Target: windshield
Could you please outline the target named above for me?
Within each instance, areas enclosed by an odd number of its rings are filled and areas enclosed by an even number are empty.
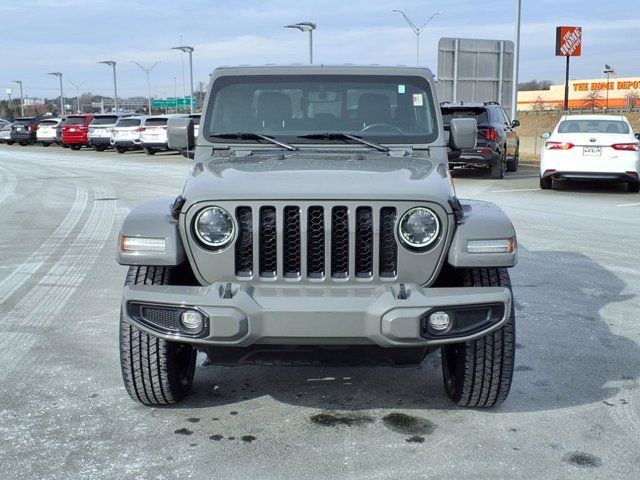
[[[561,122],[558,127],[558,133],[602,133],[625,134],[629,134],[629,128],[626,122],[617,120],[588,120],[566,120]]]
[[[94,117],[90,125],[92,126],[107,125],[112,125],[116,123],[119,117],[114,115],[115,116],[102,116]]]
[[[452,118],[475,118],[478,125],[487,124],[489,123],[487,112],[485,109],[473,109],[451,108],[443,108],[442,111],[443,122],[445,125],[449,125]]]
[[[205,124],[205,132],[211,141],[227,141],[215,136],[234,133],[256,133],[275,137],[283,141],[298,143],[318,142],[318,139],[301,138],[301,136],[317,133],[343,133],[360,136],[375,142],[394,143],[431,143],[438,137],[437,120],[429,82],[422,77],[358,75],[271,75],[266,76],[254,76],[222,77],[215,81]]]
[[[58,121],[56,120],[45,120],[41,122],[40,122],[39,126],[54,126],[58,124]]]

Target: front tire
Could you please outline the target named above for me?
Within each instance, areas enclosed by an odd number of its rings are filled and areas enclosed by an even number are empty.
[[[156,151],[155,149],[151,148],[146,148],[145,146],[144,150],[147,155],[155,155]]]
[[[629,183],[628,184],[628,192],[631,193],[636,193],[640,192],[640,182],[631,182]]]
[[[116,150],[118,154],[124,154],[126,151],[126,149],[122,147],[117,147],[116,145],[115,150]]]
[[[167,341],[150,335],[128,323],[121,311],[120,324],[120,361],[125,388],[132,399],[146,405],[165,405],[177,403],[189,393],[194,377],[197,351],[192,345]],[[176,269],[169,267],[131,266],[124,285],[171,285],[176,276]]]
[[[443,346],[441,351],[444,382],[446,391],[451,400],[460,406],[480,408],[489,408],[499,405],[507,398],[512,382],[515,352],[515,318],[513,305],[507,323],[499,329],[473,341]],[[462,284],[466,287],[494,287],[499,286],[511,289],[511,285],[508,270],[503,268],[475,268],[462,271]]]

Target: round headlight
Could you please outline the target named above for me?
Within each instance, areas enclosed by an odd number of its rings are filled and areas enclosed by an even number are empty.
[[[209,207],[200,211],[195,217],[194,226],[195,233],[198,239],[205,245],[209,247],[220,248],[226,245],[233,239],[234,231],[234,225],[231,216],[223,209],[219,207]]]
[[[399,236],[405,245],[411,248],[420,249],[425,248],[437,240],[440,230],[440,222],[436,214],[430,209],[423,207],[416,207],[407,211],[400,219],[398,230]]]

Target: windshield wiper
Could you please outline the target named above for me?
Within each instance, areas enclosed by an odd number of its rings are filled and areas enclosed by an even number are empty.
[[[318,133],[314,134],[310,134],[297,136],[300,138],[311,139],[339,140],[351,140],[370,147],[378,150],[384,152],[389,152],[389,148],[384,146],[377,143],[366,140],[361,137],[349,134],[341,133]]]
[[[287,143],[283,142],[277,140],[272,137],[266,135],[255,133],[246,133],[240,132],[238,133],[228,133],[211,135],[214,137],[226,139],[256,140],[265,140],[282,147],[288,150],[293,151],[300,150],[294,146]]]

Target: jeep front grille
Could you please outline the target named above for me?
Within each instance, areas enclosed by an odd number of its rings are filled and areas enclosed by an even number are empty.
[[[237,277],[248,277],[298,279],[304,278],[322,280],[326,278],[338,279],[357,278],[393,278],[397,276],[398,248],[394,232],[397,211],[395,207],[374,208],[367,206],[350,207],[338,205],[330,207],[315,205],[295,206],[238,206],[235,212],[239,232],[235,244],[235,269]]]

